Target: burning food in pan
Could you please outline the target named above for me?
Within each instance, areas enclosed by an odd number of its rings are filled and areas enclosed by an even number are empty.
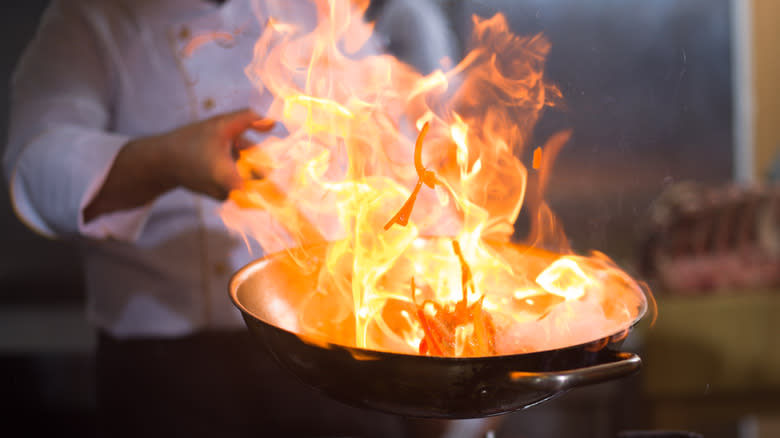
[[[287,135],[269,138],[242,153],[238,164],[249,180],[242,189],[234,192],[222,213],[225,224],[260,242],[266,252],[288,251],[284,269],[295,271],[286,287],[307,290],[296,303],[277,303],[280,310],[295,307],[283,327],[307,339],[385,351],[438,356],[484,356],[547,350],[601,339],[626,331],[645,308],[646,298],[641,287],[603,255],[577,256],[569,250],[563,230],[542,198],[554,158],[568,140],[571,132],[557,133],[542,146],[530,144],[532,129],[545,108],[561,103],[561,92],[544,77],[544,60],[551,46],[542,35],[522,37],[512,33],[504,17],[474,18],[472,50],[453,68],[422,75],[390,55],[372,54],[371,26],[360,19],[367,2],[314,1],[311,21],[302,20],[300,12],[263,18],[269,25],[257,43],[247,74],[257,87],[275,98],[270,108],[259,110],[285,126]],[[529,172],[519,157],[532,146],[534,179],[531,234],[522,246],[508,243],[526,196]],[[252,169],[262,169],[263,179],[252,179]]]

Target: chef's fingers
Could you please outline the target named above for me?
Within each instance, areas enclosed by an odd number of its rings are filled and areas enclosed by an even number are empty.
[[[237,111],[220,115],[215,118],[218,124],[218,128],[222,134],[231,139],[238,137],[241,133],[250,128],[262,131],[267,131],[273,128],[273,121],[264,119],[256,113],[250,109],[243,109]]]
[[[268,173],[268,169],[264,169],[262,166],[258,166],[255,164],[247,160],[237,160],[236,163],[236,168],[239,175],[243,180],[256,180],[263,179],[266,175]]]
[[[233,148],[236,152],[236,159],[238,155],[238,151],[248,149],[255,146],[259,144],[257,141],[254,141],[244,136],[240,136],[234,140],[233,144]]]
[[[267,118],[263,118],[252,122],[251,127],[256,130],[262,132],[267,132],[271,130],[275,125],[275,121]]]
[[[205,191],[207,195],[219,200],[225,200],[231,191],[241,189],[243,185],[243,180],[237,168],[233,162],[221,162],[214,170],[212,182],[207,190]]]

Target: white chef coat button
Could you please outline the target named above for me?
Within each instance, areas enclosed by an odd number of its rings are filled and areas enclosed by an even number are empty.
[[[228,272],[228,266],[223,262],[218,262],[213,265],[214,272],[215,274],[219,276],[223,276],[227,274]]]
[[[180,30],[178,34],[178,37],[183,40],[188,40],[191,36],[191,31],[189,27],[185,26],[180,29]]]
[[[204,110],[208,111],[212,110],[215,106],[215,101],[211,98],[207,98],[203,100],[202,105]]]

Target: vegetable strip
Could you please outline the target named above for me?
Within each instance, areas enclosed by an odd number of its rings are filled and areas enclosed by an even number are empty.
[[[453,250],[458,257],[461,265],[461,277],[463,297],[453,308],[443,306],[434,301],[428,300],[424,301],[422,305],[417,304],[415,293],[416,289],[414,278],[411,279],[412,301],[416,307],[416,313],[424,334],[418,349],[419,354],[428,355],[453,356],[457,355],[468,356],[483,356],[495,353],[495,328],[491,315],[483,309],[484,295],[469,307],[467,301],[469,288],[473,291],[474,287],[471,271],[462,253],[459,243],[453,239]],[[432,316],[425,312],[425,307],[428,303],[432,305],[435,311]]]
[[[468,302],[468,289],[473,289],[472,275],[469,267],[463,255],[458,240],[453,240],[452,242],[453,250],[459,260],[461,267],[461,277],[462,299],[463,307],[467,306]]]
[[[388,230],[396,223],[402,226],[406,226],[410,217],[418,194],[423,183],[433,189],[436,184],[441,182],[436,176],[435,172],[426,169],[422,163],[422,151],[423,141],[429,129],[429,123],[425,122],[418,136],[415,144],[414,159],[415,168],[418,175],[418,181],[410,196],[397,213],[385,224],[384,229]]]

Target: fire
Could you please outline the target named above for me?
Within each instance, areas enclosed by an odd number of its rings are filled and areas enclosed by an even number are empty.
[[[424,302],[422,306],[417,305],[415,297],[416,289],[413,277],[411,283],[412,299],[415,304],[419,321],[423,329],[424,335],[419,344],[419,353],[450,356],[484,356],[496,353],[495,344],[495,326],[491,315],[483,311],[483,305],[484,295],[478,300],[469,306],[468,302],[469,290],[473,291],[474,285],[470,269],[463,256],[459,243],[453,239],[453,250],[460,262],[461,270],[461,282],[462,298],[451,308],[443,306],[436,301],[429,300]]]
[[[372,349],[449,356],[476,356],[542,350],[592,341],[625,330],[642,310],[646,300],[640,287],[605,257],[571,255],[562,232],[541,197],[554,157],[569,139],[569,131],[557,134],[533,155],[540,182],[534,193],[536,215],[528,245],[508,244],[526,195],[528,171],[518,157],[529,144],[531,131],[545,108],[562,102],[561,92],[544,78],[544,62],[551,45],[542,35],[523,37],[512,34],[502,14],[489,19],[475,18],[471,52],[452,69],[421,75],[392,56],[378,53],[371,37],[372,25],[361,20],[367,1],[316,0],[306,14],[282,3],[272,16],[258,16],[266,25],[246,72],[258,89],[272,94],[274,103],[262,112],[287,128],[286,136],[271,137],[242,153],[237,166],[247,181],[242,189],[232,193],[222,212],[223,221],[249,238],[257,239],[268,253],[290,248],[302,276],[317,277],[310,299],[299,311],[299,335],[308,339],[334,339],[334,332],[349,333],[347,344]],[[328,242],[323,253],[306,249],[319,242]],[[559,252],[535,249],[531,244]]]

